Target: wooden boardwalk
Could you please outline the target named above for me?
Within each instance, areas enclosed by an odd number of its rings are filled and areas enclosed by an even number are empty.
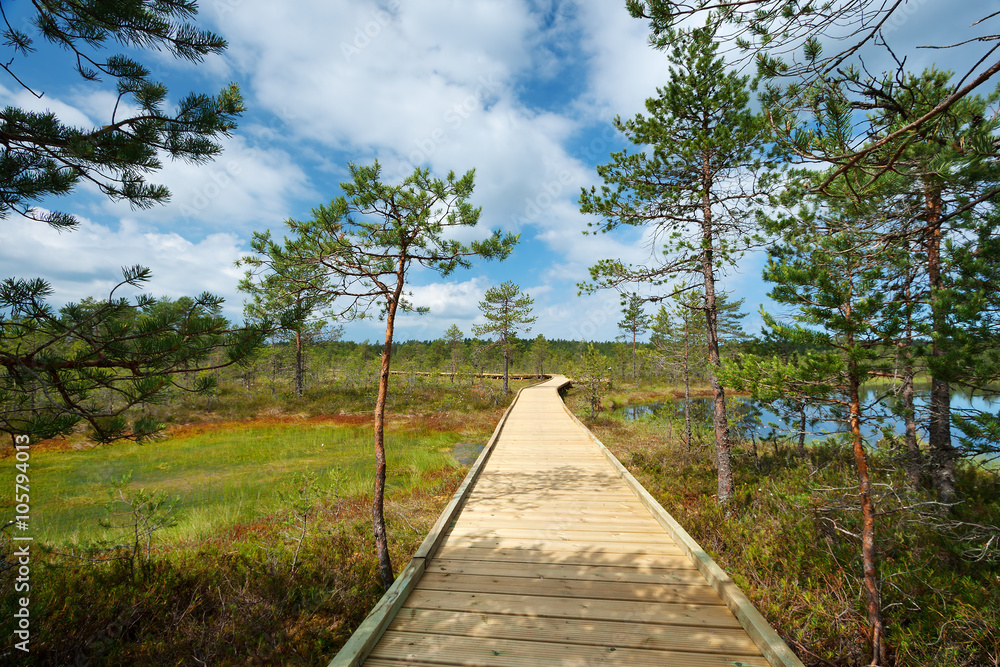
[[[453,500],[408,568],[330,665],[382,667],[445,665],[517,666],[552,665],[653,665],[754,667],[801,664],[732,583],[593,436],[566,410],[557,390],[566,380],[560,376],[521,391]]]

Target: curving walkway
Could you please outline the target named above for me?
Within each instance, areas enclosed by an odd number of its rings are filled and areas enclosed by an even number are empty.
[[[565,407],[557,391],[567,380],[559,376],[521,391],[450,506],[409,567],[331,664],[388,667],[435,665],[529,666],[542,665],[659,665],[756,667],[801,664],[724,574]]]

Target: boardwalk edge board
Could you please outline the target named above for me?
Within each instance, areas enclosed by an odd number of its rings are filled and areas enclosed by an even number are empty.
[[[501,434],[509,416],[520,397],[522,391],[529,387],[523,387],[517,394],[500,419],[491,437],[451,499],[407,566],[328,665],[328,667],[360,667],[378,642],[425,571],[426,561],[435,554],[450,524],[455,520]]]
[[[651,495],[618,460],[602,442],[574,415],[564,403],[563,407],[570,416],[590,436],[617,472],[708,581],[740,622],[744,629],[773,667],[804,667],[804,665],[724,570],[716,563],[684,529]]]

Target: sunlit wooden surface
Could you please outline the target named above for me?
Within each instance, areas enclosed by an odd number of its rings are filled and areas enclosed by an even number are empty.
[[[364,664],[372,667],[438,665],[528,666],[541,665],[717,665],[758,667],[769,664],[716,592],[616,472],[587,433],[566,412],[556,389],[564,379],[559,377],[523,391],[510,414],[494,450],[462,510],[416,586]]]

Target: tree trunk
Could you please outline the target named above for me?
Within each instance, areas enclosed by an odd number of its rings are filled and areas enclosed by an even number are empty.
[[[885,627],[882,615],[877,570],[877,559],[875,543],[875,510],[868,471],[868,464],[860,425],[861,397],[856,363],[849,363],[849,392],[850,426],[853,439],[853,450],[859,482],[862,528],[863,586],[867,603],[868,619],[872,629],[873,656],[871,666],[887,665],[887,649],[885,645]]]
[[[942,376],[945,353],[938,338],[943,332],[946,314],[937,294],[943,283],[941,274],[942,264],[941,257],[942,225],[941,220],[942,204],[940,191],[928,186],[925,191],[925,210],[927,226],[926,243],[932,327],[931,338],[931,392],[929,404],[929,415],[928,438],[934,483],[941,502],[950,502],[955,496],[955,450],[951,443],[950,424],[950,385]]]
[[[503,386],[503,391],[504,395],[509,394],[509,374],[510,352],[507,348],[504,351],[504,363]]]
[[[632,368],[633,384],[636,384],[636,339],[637,337],[636,332],[633,328],[632,354]]]
[[[295,331],[295,347],[296,351],[295,370],[295,386],[296,396],[301,398],[303,394],[303,365],[302,342],[301,331]]]
[[[684,376],[685,398],[684,407],[685,429],[685,450],[688,455],[691,450],[692,430],[692,424],[690,406],[691,401],[690,382],[690,347],[689,332],[687,328],[688,321],[685,318],[684,347]]]
[[[903,368],[903,378],[902,395],[905,430],[906,460],[906,472],[909,486],[911,490],[916,491],[920,485],[922,458],[917,439],[916,429],[913,382],[914,376],[914,367],[908,357]]]
[[[798,403],[799,417],[799,427],[798,454],[801,460],[805,460],[808,456],[805,448],[806,428],[807,424],[806,405],[805,400],[800,400]]]
[[[703,158],[703,175],[704,191],[702,207],[702,239],[701,262],[704,282],[705,310],[710,368],[709,373],[713,394],[713,424],[715,433],[718,482],[718,503],[726,507],[734,492],[734,478],[731,464],[724,388],[719,381],[715,370],[721,366],[719,348],[714,270],[714,234],[710,195],[711,185],[710,156],[706,153]]]
[[[902,361],[902,392],[903,416],[905,431],[904,437],[905,447],[905,467],[908,485],[911,491],[918,491],[921,481],[922,457],[917,439],[914,398],[914,378],[912,316],[913,296],[911,288],[913,276],[910,272],[903,292],[907,309],[906,313],[905,336],[899,345]]]
[[[376,459],[376,470],[372,511],[374,536],[381,580],[384,590],[388,590],[395,579],[389,551],[387,534],[384,517],[384,498],[386,474],[386,461],[384,443],[385,408],[388,390],[394,324],[394,320],[403,285],[403,281],[400,268],[399,280],[388,305],[386,320],[386,336],[382,355],[375,413],[374,440]]]

